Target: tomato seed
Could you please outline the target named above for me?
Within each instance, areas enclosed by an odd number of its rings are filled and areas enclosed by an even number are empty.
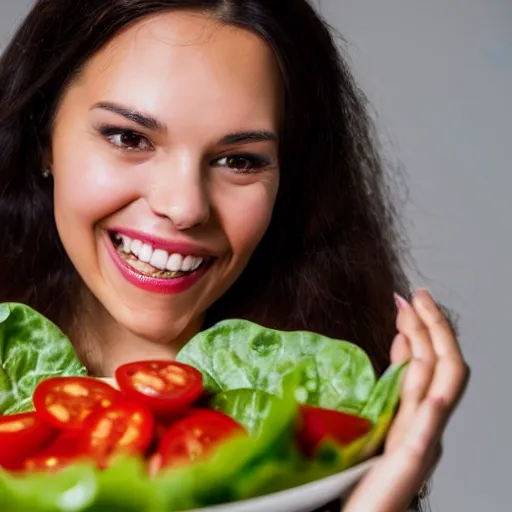
[[[70,418],[70,415],[67,409],[63,406],[59,404],[52,404],[47,407],[49,413],[50,413],[61,422],[68,422]]]
[[[34,422],[34,418],[27,418],[23,421],[17,420],[4,424],[0,424],[0,432],[18,432],[24,430],[25,428],[33,426]]]
[[[88,389],[81,385],[76,383],[68,383],[63,386],[62,389],[65,393],[74,397],[84,397],[89,395],[89,393]]]

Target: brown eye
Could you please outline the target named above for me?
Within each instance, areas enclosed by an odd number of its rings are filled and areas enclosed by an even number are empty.
[[[154,149],[153,146],[146,137],[138,133],[128,130],[116,128],[107,128],[101,132],[109,143],[118,148],[130,151],[150,151]]]
[[[131,148],[136,149],[140,147],[141,140],[142,138],[136,134],[132,132],[127,132],[120,135],[120,145]]]
[[[269,165],[269,163],[263,159],[255,156],[247,155],[235,155],[233,156],[228,156],[218,159],[217,162],[220,166],[225,167],[232,169],[237,172],[244,173],[256,172]]]

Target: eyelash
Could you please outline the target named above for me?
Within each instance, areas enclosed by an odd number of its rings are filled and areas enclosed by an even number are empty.
[[[271,165],[271,162],[268,160],[256,155],[246,154],[235,154],[222,157],[216,160],[217,163],[223,160],[229,161],[230,160],[246,160],[252,166],[248,169],[244,169],[239,167],[233,167],[228,165],[221,165],[227,167],[237,174],[253,174],[264,171],[268,167]]]
[[[113,126],[101,126],[98,130],[101,135],[113,146],[118,149],[127,151],[132,152],[138,152],[149,151],[154,149],[154,147],[148,139],[143,135],[135,131]],[[132,148],[128,146],[121,141],[117,143],[113,141],[113,137],[121,137],[126,136],[133,137],[145,142],[150,148]]]
[[[154,151],[154,147],[147,137],[135,131],[114,126],[103,126],[98,128],[99,133],[106,139],[109,144],[120,150],[134,153],[137,152]],[[261,172],[271,165],[270,160],[257,155],[244,153],[245,154],[237,154],[227,155],[219,158],[214,162],[218,163],[223,160],[227,162],[221,165],[229,168],[238,174],[251,174]],[[132,148],[123,143],[121,139],[119,142],[114,142],[114,137],[122,137],[125,136],[133,137],[135,141],[139,140],[139,144],[144,141],[147,147],[143,148]],[[243,169],[239,167],[229,165],[229,160],[244,160],[249,162],[250,168]]]

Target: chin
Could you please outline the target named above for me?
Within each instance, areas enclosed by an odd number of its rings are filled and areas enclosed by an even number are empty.
[[[155,312],[151,313],[143,309],[139,309],[122,316],[116,317],[118,323],[135,336],[153,343],[165,346],[179,343],[180,340],[190,328],[190,319],[177,318],[170,316],[168,311],[164,312]]]

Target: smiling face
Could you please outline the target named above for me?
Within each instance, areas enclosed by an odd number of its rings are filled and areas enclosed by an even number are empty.
[[[91,294],[94,318],[110,332],[127,339],[133,336],[168,345],[198,329],[204,313],[240,275],[269,225],[279,181],[277,137],[282,113],[281,78],[272,52],[261,39],[249,32],[222,24],[199,14],[176,12],[145,19],[122,33],[89,61],[78,78],[65,92],[56,115],[52,137],[50,161],[54,178],[54,207],[57,226],[64,247]]]

